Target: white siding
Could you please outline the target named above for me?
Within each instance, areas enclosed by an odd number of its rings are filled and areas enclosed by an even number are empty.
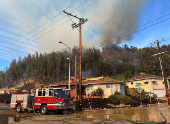
[[[156,96],[158,97],[165,97],[166,93],[165,89],[153,89],[153,93],[158,95]]]

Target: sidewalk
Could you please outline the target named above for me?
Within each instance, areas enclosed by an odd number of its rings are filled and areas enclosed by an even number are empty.
[[[159,97],[156,99],[166,100],[167,102],[168,98],[164,97]]]

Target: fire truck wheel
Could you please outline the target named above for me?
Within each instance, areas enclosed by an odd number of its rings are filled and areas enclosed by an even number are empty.
[[[48,110],[47,105],[43,105],[40,110],[41,114],[45,115],[48,114]]]
[[[22,111],[22,109],[21,104],[18,104],[16,108],[17,113],[21,113]]]

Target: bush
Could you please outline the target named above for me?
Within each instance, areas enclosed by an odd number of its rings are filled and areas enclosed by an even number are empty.
[[[98,88],[97,90],[96,88],[96,95],[98,96],[102,96],[104,94],[104,90],[102,88]]]
[[[133,103],[133,101],[130,97],[125,95],[125,96],[122,97],[122,100],[125,105],[128,105]]]
[[[116,91],[115,91],[114,95],[122,95],[120,92]]]
[[[91,96],[96,96],[96,91],[92,91],[91,94]]]
[[[102,96],[104,94],[104,90],[101,88],[99,88],[91,92],[91,96]]]
[[[113,104],[116,105],[120,104],[120,98],[118,96],[114,95],[110,95],[108,98],[108,101]]]
[[[9,101],[11,100],[7,99],[3,101],[5,102],[3,103],[9,104],[11,102]]]

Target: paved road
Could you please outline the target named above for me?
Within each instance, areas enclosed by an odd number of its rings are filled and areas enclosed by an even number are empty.
[[[20,122],[14,122],[14,121],[10,119],[8,120],[8,124],[17,124],[15,123],[20,124],[105,124],[103,123],[110,124],[131,124],[131,123],[125,120],[112,120],[106,119],[106,122],[105,119],[97,119],[87,118],[83,118],[67,117],[63,117],[47,116],[35,116],[33,117],[21,118],[21,120],[17,120]]]

